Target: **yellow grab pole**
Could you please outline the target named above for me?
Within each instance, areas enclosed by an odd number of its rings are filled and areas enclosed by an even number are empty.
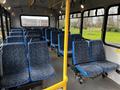
[[[69,18],[70,14],[69,16],[70,12],[70,0],[66,0],[66,6],[65,19],[65,28],[64,41],[64,57],[63,66],[64,64],[63,73],[63,80],[66,80],[66,83],[67,83],[68,78],[67,75],[67,66],[68,62],[67,64],[68,58],[68,40],[69,26]],[[64,90],[66,90],[65,88]],[[66,84],[66,85],[67,85],[67,84]]]
[[[68,57],[68,40],[69,26],[69,18],[70,14],[69,16],[70,12],[70,0],[66,0],[66,7],[65,20],[65,28],[64,41],[64,55],[63,68],[63,81],[60,82],[52,86],[45,89],[43,90],[57,90],[59,88],[63,88],[63,90],[67,90],[67,83],[68,79],[67,72],[67,63],[68,59],[67,61]]]

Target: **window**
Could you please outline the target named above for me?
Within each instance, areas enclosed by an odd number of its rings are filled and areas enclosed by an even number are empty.
[[[80,34],[80,18],[74,18],[70,19],[70,30],[71,34]]]
[[[95,16],[96,12],[96,10],[91,10],[90,12],[90,16]]]
[[[0,19],[0,43],[1,45],[3,41],[2,34],[1,23],[1,16]]]
[[[78,13],[78,17],[81,17],[81,13]]]
[[[85,11],[84,13],[84,17],[88,16],[88,11]]]
[[[60,20],[59,21],[59,28],[63,30],[64,30],[64,19]]]
[[[4,29],[5,39],[7,36],[7,29],[5,16],[3,14],[2,18],[3,16],[3,21]]]
[[[117,14],[118,12],[118,6],[113,6],[115,7],[111,7],[109,10],[109,14]]]
[[[107,27],[106,35],[105,42],[109,44],[120,46],[120,15],[110,15],[113,14],[117,14],[118,12],[118,7],[114,6],[116,7],[111,7],[109,10],[108,20]]]
[[[95,10],[94,10],[91,12],[90,13],[91,16],[87,17],[84,16],[83,21],[83,36],[84,38],[94,40],[101,39],[101,35],[102,29],[103,19],[104,17],[103,16],[99,16],[95,15]]]
[[[104,15],[104,9],[102,8],[103,9],[98,9],[97,11],[97,15]]]
[[[49,18],[44,16],[21,16],[21,22],[22,26],[48,26],[49,24]]]

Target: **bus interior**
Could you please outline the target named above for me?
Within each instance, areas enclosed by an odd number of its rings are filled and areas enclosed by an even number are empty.
[[[120,0],[0,0],[0,89],[3,90],[120,90]]]

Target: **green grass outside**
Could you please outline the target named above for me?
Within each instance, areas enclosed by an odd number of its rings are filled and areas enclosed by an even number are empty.
[[[83,33],[83,37],[89,39],[93,40],[100,39],[101,39],[101,34],[100,30],[102,29],[99,28],[94,28],[90,29],[84,29]],[[107,32],[106,35],[106,41],[107,43],[120,44],[120,32]],[[70,30],[71,34],[78,34],[79,32],[79,28],[71,28]]]

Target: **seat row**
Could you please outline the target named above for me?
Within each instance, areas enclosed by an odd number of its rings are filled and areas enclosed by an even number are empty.
[[[102,41],[98,40],[90,41],[80,40],[82,41],[73,41],[72,51],[73,53],[72,52],[73,69],[75,72],[77,76],[79,73],[80,77],[89,78],[95,77],[101,75],[107,75],[107,73],[112,71],[114,70],[116,71],[119,67],[119,65],[109,61],[107,61],[107,59],[105,55],[105,52]]]
[[[44,80],[50,77],[54,74],[54,70],[52,66],[49,63],[49,53],[47,45],[48,44],[44,41],[40,41],[42,42],[29,42],[27,46],[24,42],[10,43],[4,43],[2,46],[1,52],[2,52],[1,56],[2,60],[2,64],[3,72],[1,75],[0,84],[0,88],[10,88],[23,86],[23,85],[35,82],[35,81]]]

